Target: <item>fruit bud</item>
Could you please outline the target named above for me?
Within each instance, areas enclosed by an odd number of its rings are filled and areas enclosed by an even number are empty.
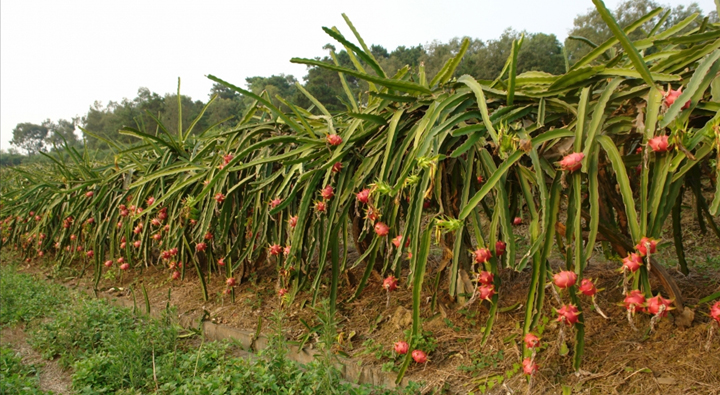
[[[623,264],[623,268],[633,272],[637,271],[643,264],[643,259],[639,254],[635,253],[631,253],[622,260]]]
[[[506,250],[506,243],[502,241],[497,241],[495,247],[496,256],[499,256],[497,257],[504,255],[504,254]]]
[[[588,296],[593,296],[597,293],[597,289],[591,279],[582,279],[579,289],[579,291]]]
[[[375,224],[374,229],[375,233],[380,237],[384,237],[388,235],[389,231],[389,227],[384,223],[383,222],[379,222]]]
[[[662,136],[658,136],[651,138],[653,139],[648,140],[648,144],[654,152],[664,152],[668,151],[669,145],[668,140],[668,136],[664,135],[660,135]]]
[[[571,304],[567,305],[563,305],[557,312],[558,316],[557,322],[565,322],[569,326],[571,326],[578,322],[579,318],[579,311],[577,307]]]
[[[269,248],[269,253],[274,256],[275,256],[279,255],[282,251],[283,250],[281,246],[278,244],[271,244]]]
[[[478,289],[478,294],[480,299],[485,300],[489,300],[494,296],[496,292],[495,293],[494,285],[490,284],[491,285],[483,284]]]
[[[327,185],[326,187],[321,190],[321,194],[322,198],[326,200],[330,200],[334,195],[334,190],[332,186],[331,185]]]
[[[571,153],[563,158],[559,163],[561,170],[565,170],[571,172],[573,172],[581,168],[584,157],[584,153]]]
[[[481,271],[478,276],[478,283],[486,285],[492,285],[494,281],[494,276],[491,272],[485,271]]]
[[[395,277],[391,275],[391,276],[387,277],[383,282],[383,287],[387,292],[393,291],[397,289],[398,281]]]
[[[525,358],[522,362],[523,370],[524,374],[529,375],[533,375],[538,371],[539,367],[531,358]]]
[[[425,363],[428,361],[427,356],[423,351],[419,350],[414,350],[411,355],[413,359],[416,363]]]
[[[332,146],[336,146],[340,145],[343,141],[343,140],[339,135],[335,134],[331,134],[326,137],[326,142]]]
[[[394,344],[394,350],[397,354],[402,355],[406,354],[409,350],[409,345],[407,342],[403,341],[399,341]]]
[[[571,271],[562,271],[554,275],[554,284],[560,288],[564,289],[574,285],[577,279],[577,275]]]
[[[526,348],[535,348],[539,345],[540,339],[532,333],[528,332],[524,337],[523,341],[524,340]]]
[[[364,189],[362,190],[356,194],[357,201],[363,204],[369,203],[368,202],[370,195],[370,190],[368,189]]]
[[[489,249],[485,248],[478,248],[474,253],[475,257],[475,259],[474,257],[476,263],[484,263],[488,261],[492,256],[492,255]]]

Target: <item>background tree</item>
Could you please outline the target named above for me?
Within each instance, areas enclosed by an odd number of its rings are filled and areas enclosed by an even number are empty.
[[[668,6],[664,6],[653,0],[627,0],[620,4],[612,13],[620,26],[624,28],[652,10],[662,6],[671,13],[658,30],[662,31],[696,12],[700,14],[686,30],[696,28],[702,21],[703,17],[702,12],[697,3],[693,2],[686,6],[680,5],[674,8]],[[599,45],[612,36],[606,24],[602,19],[596,9],[592,8],[585,14],[578,15],[574,20],[574,28],[569,32],[569,36],[578,36],[583,37]],[[570,64],[575,63],[594,48],[583,42],[569,38],[564,41]],[[645,37],[661,19],[662,14],[655,17],[629,35],[630,40],[637,40]],[[709,16],[717,21],[717,12]]]
[[[39,152],[45,151],[46,144],[45,140],[48,135],[48,129],[46,126],[29,123],[19,123],[13,130],[13,137],[9,143],[27,152],[28,155],[33,155]]]

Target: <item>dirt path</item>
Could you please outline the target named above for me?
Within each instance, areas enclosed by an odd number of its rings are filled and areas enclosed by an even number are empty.
[[[54,360],[50,361],[46,360],[29,345],[26,340],[26,336],[23,325],[19,325],[12,328],[3,328],[0,332],[0,341],[3,345],[12,349],[21,355],[23,364],[35,364],[40,366],[39,373],[39,382],[40,388],[44,391],[50,391],[56,394],[71,394],[71,380],[70,373],[62,369],[58,362]]]

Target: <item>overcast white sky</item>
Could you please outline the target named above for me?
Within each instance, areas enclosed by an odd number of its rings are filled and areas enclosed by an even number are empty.
[[[108,102],[135,97],[139,86],[161,94],[175,91],[178,76],[182,78],[182,93],[206,101],[212,82],[204,76],[212,74],[241,86],[248,76],[268,76],[281,73],[292,74],[299,80],[306,74],[305,66],[290,64],[289,58],[322,56],[326,54],[322,47],[333,40],[321,30],[322,26],[337,26],[346,37],[353,37],[340,14],[346,12],[368,45],[377,44],[391,50],[400,45],[425,44],[435,39],[445,42],[454,37],[468,36],[485,40],[499,37],[505,28],[555,34],[563,42],[576,16],[594,6],[590,0],[430,0],[369,0],[346,2],[335,0],[291,1],[214,1],[158,0],[154,1],[4,0],[0,3],[0,148],[8,149],[14,126],[22,122],[40,123],[45,119],[67,119],[85,114],[94,101]],[[715,9],[714,0],[698,0],[705,14]],[[688,0],[659,0],[666,5],[690,4]],[[613,10],[621,0],[605,0],[606,5]]]

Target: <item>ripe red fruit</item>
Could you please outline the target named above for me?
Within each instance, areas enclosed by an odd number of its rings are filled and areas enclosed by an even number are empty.
[[[77,246],[76,251],[79,252],[83,251],[83,247],[81,246]]]
[[[226,280],[227,287],[233,287],[237,285],[237,282],[235,278],[233,277],[231,277]]]
[[[573,286],[576,282],[577,276],[574,272],[570,271],[562,271],[554,275],[553,279],[556,286],[563,289]]]
[[[206,250],[207,246],[207,244],[203,242],[196,244],[196,251],[200,251],[199,252]]]
[[[123,249],[127,248],[126,247],[126,242],[121,242],[120,244],[120,248]]]
[[[167,219],[168,215],[167,214],[167,207],[165,207],[161,209],[158,215],[158,218],[162,221],[166,219]]]
[[[482,176],[480,175],[478,175],[477,178],[476,177],[478,183],[480,183],[484,182],[484,180]]]
[[[321,194],[322,198],[326,200],[330,200],[334,195],[334,190],[332,186],[331,185],[327,185],[326,187],[321,190]]]
[[[272,255],[276,256],[278,255],[282,252],[283,248],[278,244],[271,244],[269,248],[269,253]]]
[[[524,374],[529,375],[533,375],[538,371],[539,367],[533,360],[529,358],[525,358],[522,362],[523,370]]]
[[[161,241],[162,237],[162,234],[161,233],[157,233],[152,236],[153,240],[157,241]]]
[[[478,276],[478,280],[477,278],[478,283],[488,285],[492,285],[494,281],[494,276],[491,272],[485,271],[481,271]]]
[[[108,260],[104,262],[104,265],[107,267],[111,267],[113,263],[113,261],[112,260]]]
[[[291,250],[291,245],[288,245],[284,247],[283,252],[284,256],[288,256],[290,254]]]
[[[217,264],[220,266],[224,266],[225,264],[224,258],[219,258]]]
[[[226,165],[230,163],[228,162],[231,162],[233,158],[233,156],[232,154],[228,154],[223,157],[224,163]]]
[[[38,255],[39,257],[43,257],[44,255],[44,251],[38,251]]]
[[[386,278],[383,282],[383,287],[388,292],[396,290],[398,285],[398,279],[391,275]]]
[[[122,210],[121,209],[120,214],[123,217],[127,217],[129,215],[129,211],[127,210]]]
[[[494,285],[490,284],[491,285],[483,284],[478,289],[478,294],[481,300],[489,300],[494,296],[496,292],[495,291]]]
[[[370,190],[368,189],[364,189],[362,190],[356,194],[357,201],[363,204],[369,203],[368,202],[370,195]]]
[[[513,224],[514,226],[518,226],[522,224],[523,221],[521,217],[515,217],[513,220]]]
[[[93,191],[89,191],[84,195],[89,198],[90,198],[94,196],[94,192]]]
[[[42,220],[41,219],[41,218],[38,214],[36,217],[35,215],[35,220],[38,221]]]
[[[569,326],[571,326],[578,322],[579,318],[579,313],[580,315],[578,308],[574,305],[570,304],[568,305],[564,305],[557,311],[558,317],[557,322],[565,322]]]
[[[176,256],[178,253],[178,248],[174,247],[170,249],[170,252],[171,256]]]
[[[714,303],[712,307],[710,309],[710,317],[714,320],[720,324],[720,301]]]
[[[342,162],[336,162],[332,167],[332,172],[337,173],[339,173],[342,169],[343,167]]]
[[[76,236],[73,234],[71,235],[70,236],[70,240],[72,241],[76,240]]]
[[[89,250],[86,252],[86,256],[89,258],[93,258],[94,256],[94,252],[93,250]]]
[[[400,248],[400,245],[402,241],[402,235],[397,235],[396,237],[392,239],[392,243],[396,248]]]
[[[413,359],[416,363],[425,363],[428,361],[427,356],[423,351],[419,350],[414,350],[411,355]]]
[[[174,271],[172,274],[172,278],[173,280],[177,280],[180,279],[181,275],[182,274],[178,271]]]
[[[394,350],[397,354],[402,355],[406,354],[409,350],[409,345],[407,342],[403,341],[399,341],[394,344]]]
[[[647,248],[646,244],[649,244],[650,248],[650,253],[652,254],[656,252],[657,240],[651,239],[646,237],[642,237],[640,241],[635,247],[636,251],[643,257],[647,255]]]
[[[582,279],[579,289],[579,291],[588,296],[593,296],[597,293],[597,289],[591,279]]]
[[[506,251],[506,243],[502,241],[497,241],[495,247],[496,256],[502,256]]]
[[[631,253],[622,260],[623,264],[623,268],[633,272],[637,271],[643,264],[643,259],[639,254],[635,253]]]
[[[625,309],[630,310],[633,306],[636,311],[643,311],[643,308],[646,301],[644,295],[638,290],[632,290],[626,297],[624,300]]]
[[[133,244],[135,248],[139,248],[140,247],[142,243],[141,240],[136,240]]]
[[[571,172],[573,172],[581,168],[584,157],[584,153],[571,153],[563,158],[559,163],[561,170],[565,170]]]
[[[90,219],[89,217],[86,221],[87,224],[93,224],[95,223],[95,219],[91,217]]]
[[[218,204],[222,204],[226,198],[224,194],[220,193],[217,193],[214,197]]]
[[[677,90],[675,90],[669,89],[669,91],[665,93],[664,92],[666,106],[671,106],[679,97],[682,93],[682,87]],[[689,99],[683,106],[681,109],[683,110],[689,108],[691,102]]]
[[[272,199],[269,204],[270,208],[273,209],[278,206],[282,203],[282,199],[278,198],[274,198],[276,199]]]
[[[383,222],[379,222],[375,224],[374,229],[375,233],[380,237],[384,237],[388,235],[389,231],[389,227],[384,223]]]
[[[649,314],[654,315],[660,314],[660,317],[666,317],[667,313],[670,308],[671,300],[662,298],[661,295],[657,295],[657,296],[647,299],[646,304],[646,309]],[[660,312],[662,308],[662,314]]]
[[[122,257],[121,257],[117,259],[117,263],[121,264],[125,262],[124,258]]]
[[[428,209],[430,208],[432,204],[430,200],[425,200],[423,203],[423,209]]]
[[[532,333],[528,332],[524,337],[524,341],[527,348],[534,348],[540,345],[539,344],[540,339]]]
[[[157,218],[153,218],[151,221],[151,225],[156,226],[157,226],[161,225],[161,221]]]
[[[476,263],[484,263],[488,261],[492,256],[492,255],[489,249],[485,248],[478,248],[474,253],[475,257],[475,259],[474,257]]]
[[[325,202],[319,201],[317,203],[316,201],[315,208],[316,212],[321,213],[327,212],[326,211],[327,207]]]
[[[155,202],[155,198],[153,197],[149,197],[147,200],[147,205],[150,206]]]
[[[343,140],[339,135],[335,134],[331,134],[326,137],[326,139],[327,143],[333,146],[337,146],[341,144],[343,141]]]
[[[125,263],[121,264],[119,268],[124,271],[128,270],[129,269],[129,265],[128,263]]]
[[[285,288],[282,288],[278,290],[278,295],[281,299],[282,298],[288,293],[288,290]]]
[[[143,227],[142,223],[140,223],[134,228],[133,232],[136,234],[140,234],[142,232],[143,228]]]
[[[210,232],[206,232],[205,236],[204,234],[204,239],[207,240],[212,240],[213,238],[213,234]]]
[[[295,228],[297,224],[298,218],[298,216],[293,216],[289,218],[288,222],[291,228]]]
[[[375,209],[371,207],[369,207],[366,212],[366,218],[373,222],[374,222],[379,218],[378,211]]]
[[[653,139],[648,140],[648,144],[654,152],[665,152],[668,150],[669,146],[668,140],[668,136],[664,135],[660,135],[662,136],[658,136],[651,138]]]

